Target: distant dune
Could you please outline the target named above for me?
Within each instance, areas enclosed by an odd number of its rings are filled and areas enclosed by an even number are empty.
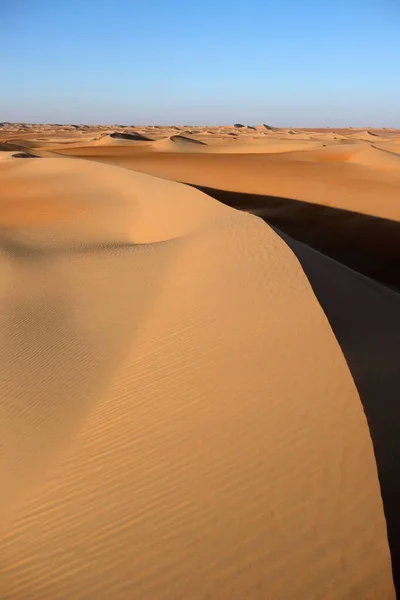
[[[17,152],[19,153],[14,153],[12,156],[15,158],[38,158],[38,156],[32,153],[28,152]]]
[[[152,139],[138,132],[120,133],[122,132],[115,132],[110,134],[110,137],[113,139],[129,140],[148,141],[153,141]]]
[[[386,169],[400,172],[400,156],[395,153],[370,145],[356,142],[352,144],[330,145],[315,150],[311,150],[304,154],[296,156],[299,160],[323,163],[327,162],[350,163],[362,165],[376,169]]]
[[[350,137],[361,140],[368,141],[377,141],[377,139],[382,139],[377,134],[370,131],[364,130],[366,131],[360,131],[353,134]]]
[[[290,143],[286,139],[268,140],[218,139],[214,136],[207,141],[207,146],[188,143],[177,144],[166,138],[153,143],[148,151],[143,147],[125,149],[109,149],[105,153],[101,148],[57,146],[57,155],[74,156],[116,165],[153,175],[192,184],[225,190],[301,200],[400,221],[400,206],[398,202],[400,181],[400,166],[397,153],[382,151],[375,142],[373,147],[363,142],[352,140],[298,140],[296,136],[290,136]]]
[[[195,139],[182,135],[174,135],[169,138],[172,142],[180,144],[195,144],[206,145],[205,143]]]

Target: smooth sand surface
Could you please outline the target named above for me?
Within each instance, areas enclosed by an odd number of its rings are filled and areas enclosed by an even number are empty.
[[[5,600],[123,599],[133,597],[149,600],[175,599],[391,599],[395,597],[385,519],[371,437],[359,395],[340,347],[295,255],[281,238],[258,217],[229,208],[196,189],[169,180],[181,172],[228,178],[220,163],[225,160],[234,186],[242,181],[232,161],[242,159],[242,174],[253,166],[266,174],[269,155],[213,154],[206,145],[179,140],[178,145],[202,148],[199,153],[155,150],[156,142],[130,140],[109,148],[73,144],[63,157],[57,143],[51,150],[35,150],[42,158],[15,159],[8,151],[0,163],[1,248],[0,255],[1,404],[2,450],[0,457],[2,491],[1,504],[0,597]],[[359,168],[370,175],[358,185],[386,185],[387,192],[374,212],[388,212],[398,175],[397,168],[338,162],[341,168]],[[294,173],[293,190],[301,178],[294,165],[332,167],[336,161],[304,160],[288,149],[287,159]],[[154,170],[167,180],[133,171]],[[134,144],[152,144],[151,150],[136,151]],[[314,270],[325,269],[315,252]],[[286,154],[273,157],[276,170]],[[60,138],[56,128],[46,135]],[[175,144],[168,129],[167,145]],[[12,137],[6,127],[5,144]]]

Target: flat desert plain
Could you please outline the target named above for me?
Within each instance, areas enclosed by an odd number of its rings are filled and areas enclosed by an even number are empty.
[[[291,129],[237,124],[221,127],[41,125],[0,123],[0,366],[0,477],[0,599],[5,600],[235,600],[387,600],[396,598],[400,577],[400,454],[398,409],[400,337],[400,131],[393,129]]]

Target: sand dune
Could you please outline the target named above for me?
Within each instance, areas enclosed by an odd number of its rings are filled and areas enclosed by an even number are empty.
[[[199,152],[204,150],[208,147],[206,143],[196,139],[186,136],[188,135],[174,135],[161,139],[157,140],[152,146],[152,150],[155,150],[159,152]]]
[[[394,220],[400,220],[399,188],[400,184],[400,164],[396,155],[382,152],[377,149],[351,144],[339,144],[332,152],[317,142],[311,142],[314,146],[307,150],[291,151],[286,143],[280,152],[247,151],[243,145],[240,152],[216,151],[214,145],[196,147],[196,153],[182,152],[178,155],[160,144],[160,152],[126,151],[117,148],[104,152],[99,148],[57,148],[57,154],[94,160],[131,169],[152,175],[191,184],[235,192],[272,196],[304,201]]]
[[[177,180],[238,194],[276,194],[292,204],[268,206],[280,218],[297,214],[297,227],[312,234],[317,222],[304,215],[312,201],[322,212],[328,206],[399,220],[399,155],[341,132],[344,142],[329,135],[302,140],[313,133],[249,129],[234,138],[233,127],[171,128],[95,127],[64,131],[66,144],[55,126],[32,127],[32,137],[16,151],[41,157],[18,160],[8,144],[13,125],[0,134],[0,208],[1,388],[0,421],[2,428],[0,523],[0,599],[8,600],[69,600],[73,598],[168,600],[209,598],[298,600],[395,599],[398,582],[397,487],[386,474],[397,474],[397,412],[382,421],[381,408],[390,391],[395,407],[399,295],[269,227],[257,216],[236,210]],[[343,249],[351,246],[352,224],[324,211],[326,238],[331,228],[337,243],[343,226]],[[391,436],[393,444],[388,455],[381,440]]]
[[[194,137],[175,135],[157,139],[154,143],[143,146],[135,145],[134,154],[136,150],[145,151],[155,151],[167,153],[192,151],[215,154],[273,154],[315,149],[322,147],[321,141],[305,140],[295,140],[289,145],[285,139],[270,139],[262,137],[255,138],[251,137],[244,138],[240,137],[236,139],[237,133],[230,132],[225,135],[212,138],[198,134]],[[119,141],[110,139],[108,135],[100,139],[84,143],[71,144],[66,147],[55,144],[51,148],[63,155],[67,155],[83,157],[91,152],[90,148],[94,146],[114,146],[123,145]],[[235,144],[228,143],[235,139]],[[75,152],[76,147],[80,147],[79,151]],[[124,149],[123,156],[128,156]]]
[[[355,133],[348,137],[352,137],[356,139],[367,141],[375,142],[381,139],[378,135],[378,134],[371,131],[366,130],[364,131],[359,131]]]
[[[21,146],[16,143],[12,143],[7,141],[3,141],[5,142],[0,143],[0,153],[13,151],[20,150],[21,150]]]
[[[252,138],[248,139],[239,138],[235,144],[227,146],[224,144],[217,144],[215,141],[212,150],[213,153],[228,154],[274,154],[306,150],[311,150],[320,147],[320,143],[311,142],[303,140],[296,140],[289,145],[285,139]]]
[[[183,144],[195,144],[206,145],[205,143],[195,139],[182,135],[174,135],[169,138],[171,141],[176,143]]]
[[[109,144],[130,141],[155,141],[139,132],[114,132],[109,134],[99,139],[97,143]]]
[[[30,152],[24,151],[25,152],[21,152],[13,153],[12,156],[14,158],[39,158],[39,156],[34,154]]]
[[[378,147],[381,149],[387,150],[396,154],[400,154],[400,140],[392,140],[394,141],[386,142],[377,142],[374,147]]]
[[[368,141],[372,143],[395,143],[399,135],[399,131],[384,129],[296,129],[280,128],[265,124],[259,125],[243,125],[239,123],[235,125],[217,126],[212,127],[202,126],[144,126],[140,127],[116,125],[112,126],[103,125],[91,126],[80,125],[68,126],[40,125],[27,125],[22,128],[17,124],[4,124],[0,130],[0,143],[6,139],[10,144],[14,139],[23,145],[25,140],[30,145],[37,143],[42,144],[53,144],[57,142],[72,145],[86,139],[89,143],[104,138],[104,143],[119,140],[157,140],[170,137],[177,134],[208,143],[210,141],[222,144],[231,140],[232,136],[237,137],[250,146],[255,141],[287,141],[289,146],[295,142],[316,140],[329,143],[338,143],[342,140],[351,143],[357,141]]]
[[[310,149],[310,151],[293,157],[304,161],[323,162],[351,163],[369,167],[373,169],[384,169],[400,171],[400,160],[397,154],[375,146],[361,142],[352,144],[326,146],[317,150]]]
[[[279,131],[279,128],[265,124],[261,124],[263,125],[258,125],[254,128],[260,131]]]
[[[24,498],[15,523],[8,526],[2,549],[2,598],[70,598],[75,596],[124,598],[131,588],[142,598],[256,597],[260,588],[267,598],[336,597],[393,598],[387,538],[372,446],[363,410],[342,353],[294,255],[276,235],[257,218],[234,211],[193,189],[109,166],[59,159],[19,162],[0,174],[10,202],[3,213],[3,309],[1,326],[3,343],[3,390],[2,419],[7,431],[2,466],[6,502]],[[50,216],[46,202],[56,202]],[[50,479],[40,484],[48,468]]]
[[[395,290],[400,292],[400,273],[398,267],[400,256],[400,222],[318,204],[281,197],[243,193],[200,186],[195,187],[227,205],[261,217],[267,223],[293,238],[356,271]]]

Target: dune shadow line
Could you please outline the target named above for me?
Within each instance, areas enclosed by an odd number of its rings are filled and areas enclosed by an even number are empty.
[[[202,186],[192,185],[194,187],[227,205],[259,216],[267,223],[274,226],[294,239],[330,257],[352,269],[400,292],[400,222],[355,212],[282,197],[235,192]]]
[[[400,492],[400,405],[399,401],[400,385],[399,357],[400,353],[400,294],[352,270],[277,230],[277,234],[284,240],[297,257],[330,324],[344,355],[359,394],[367,420],[373,445],[387,526],[388,541],[391,553],[393,576],[396,591],[400,593]]]
[[[343,353],[358,391],[368,423],[374,450],[386,520],[396,597],[400,597],[400,465],[400,402],[400,371],[398,367],[400,352],[400,294],[396,292],[400,287],[399,255],[400,251],[400,223],[357,213],[278,197],[236,193],[195,186],[202,191],[232,207],[253,213],[263,218],[285,242],[297,257],[330,324]]]

